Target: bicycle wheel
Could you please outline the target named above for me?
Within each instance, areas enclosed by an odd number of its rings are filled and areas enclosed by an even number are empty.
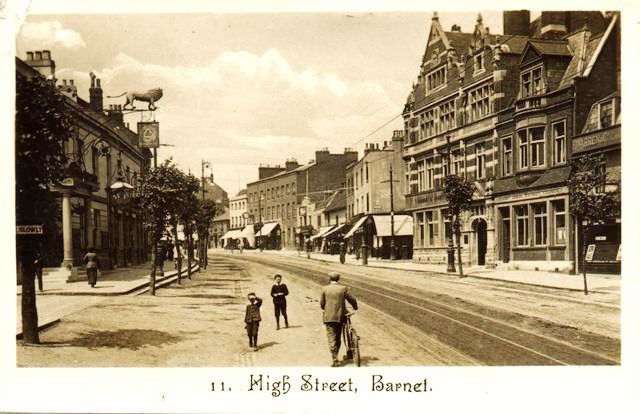
[[[351,328],[350,334],[351,338],[351,348],[354,362],[357,367],[361,367],[361,362],[359,346],[359,338],[355,329],[356,328]]]

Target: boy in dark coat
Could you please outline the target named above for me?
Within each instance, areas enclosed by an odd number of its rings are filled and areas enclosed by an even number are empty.
[[[273,299],[277,329],[278,331],[280,328],[280,313],[284,317],[285,325],[287,329],[289,327],[287,314],[286,307],[287,304],[286,297],[289,293],[288,289],[286,284],[282,283],[282,275],[277,274],[273,277],[276,283],[272,286],[271,291],[271,295]]]
[[[246,307],[245,322],[246,326],[247,334],[249,338],[249,346],[254,350],[252,351],[257,351],[257,343],[259,324],[261,320],[260,311],[260,307],[262,303],[262,299],[256,296],[254,292],[248,294],[248,299],[250,303]]]

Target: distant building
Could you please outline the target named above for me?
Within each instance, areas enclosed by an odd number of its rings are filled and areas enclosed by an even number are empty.
[[[300,233],[300,226],[299,215],[304,216],[299,210],[300,205],[305,196],[315,194],[321,194],[327,197],[336,189],[343,188],[345,184],[344,169],[348,164],[357,160],[357,152],[347,149],[341,154],[332,154],[326,149],[316,151],[314,160],[306,165],[299,165],[296,160],[288,160],[284,168],[277,166],[260,166],[259,171],[260,180],[247,184],[247,190],[248,200],[247,207],[251,218],[255,223],[271,221],[278,221],[280,228],[282,245],[286,248],[291,248],[301,241],[295,236]]]
[[[229,199],[230,225],[230,229],[242,229],[248,224],[249,220],[245,217],[247,212],[247,190],[242,188],[237,195]]]
[[[209,182],[209,180],[205,180],[205,199],[213,200],[216,204],[225,206],[229,208],[229,200],[228,193],[221,187],[213,181]]]
[[[348,219],[364,214],[387,213],[391,212],[391,192],[390,171],[393,172],[394,211],[403,211],[405,207],[404,195],[404,163],[402,158],[403,144],[403,131],[394,131],[391,141],[385,141],[380,149],[378,144],[366,144],[363,157],[356,162],[349,165],[346,173],[347,190],[346,201]]]
[[[26,60],[16,59],[16,76],[22,79],[41,75],[57,84],[59,92],[65,96],[65,106],[74,119],[74,138],[65,143],[65,151],[69,159],[66,178],[51,189],[59,195],[59,234],[48,236],[52,244],[44,247],[44,264],[48,273],[60,273],[60,277],[82,278],[83,256],[89,246],[95,248],[103,269],[142,263],[148,259],[148,245],[141,212],[130,205],[113,197],[115,192],[110,186],[119,181],[135,185],[149,165],[151,157],[150,150],[138,148],[138,135],[129,129],[129,125],[123,121],[123,114],[120,105],[104,105],[100,79],[92,78],[88,102],[81,98],[72,79],[55,79],[55,64],[49,51],[27,52]]]
[[[210,243],[212,248],[222,248],[221,239],[230,229],[230,212],[228,207],[224,206],[223,207],[222,211],[213,219],[212,226],[210,231],[211,239]]]

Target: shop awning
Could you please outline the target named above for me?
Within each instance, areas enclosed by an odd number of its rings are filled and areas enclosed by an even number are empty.
[[[345,239],[351,237],[360,226],[364,223],[367,218],[367,216],[363,216],[365,217],[360,218],[347,234],[344,237]]]
[[[243,237],[253,237],[255,234],[253,225],[248,225],[240,232],[240,236]]]
[[[256,236],[267,236],[280,224],[277,222],[272,222],[268,223],[264,223],[263,227],[259,230]]]
[[[241,237],[240,234],[241,233],[240,230],[230,230],[221,237],[221,239],[235,239]]]
[[[331,226],[320,227],[320,228],[317,234],[311,237],[310,240],[314,240],[316,239],[325,236],[323,235],[335,227],[333,225]]]
[[[328,236],[334,235],[341,229],[345,228],[346,224],[344,223],[342,224],[341,224],[329,231],[325,233],[322,237],[325,238],[330,237]]]
[[[413,218],[408,215],[394,215],[394,236],[413,236]],[[374,222],[376,229],[376,235],[379,237],[391,236],[391,215],[386,215],[384,216],[373,216]]]

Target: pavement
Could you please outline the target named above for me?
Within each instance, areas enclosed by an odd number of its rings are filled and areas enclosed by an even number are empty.
[[[551,288],[579,291],[583,291],[584,283],[582,274],[577,275],[531,270],[517,270],[491,269],[480,266],[464,267],[464,273],[467,277],[508,282]],[[457,277],[457,273],[448,273],[445,265],[415,263],[409,260],[390,260],[370,258],[367,266],[371,267],[423,272],[432,272]],[[587,274],[588,292],[600,292],[615,293],[620,291],[621,275],[601,274]],[[306,257],[306,252],[299,252],[295,250],[263,250],[263,252],[245,249],[242,254],[266,254],[296,257]],[[328,263],[339,263],[339,255],[334,255],[313,252],[310,259]],[[363,266],[361,260],[357,260],[354,255],[347,255],[345,264],[353,266]],[[214,249],[215,252],[229,254],[230,250]],[[237,249],[232,254],[240,254]]]
[[[47,328],[59,322],[62,317],[102,301],[111,296],[145,293],[149,288],[150,262],[145,264],[102,272],[94,289],[85,281],[67,283],[61,280],[47,280],[46,275],[43,282],[43,291],[38,291],[36,282],[36,290],[37,296],[36,301],[38,313],[38,326],[40,330]],[[164,276],[156,276],[156,286],[161,287],[177,281],[177,272],[173,267],[173,263],[168,261],[164,265]],[[21,304],[22,286],[18,284],[16,302],[16,335],[19,339],[22,335]],[[195,262],[192,266],[192,271],[198,271],[199,266]],[[183,278],[186,278],[186,263],[183,272]]]

